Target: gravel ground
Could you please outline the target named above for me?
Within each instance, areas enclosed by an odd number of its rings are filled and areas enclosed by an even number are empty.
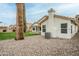
[[[67,40],[63,39],[51,39],[47,40],[49,39],[44,39],[44,37],[42,37],[38,35],[39,36],[35,36],[27,37],[23,40],[21,40],[15,41],[14,39],[10,40],[0,41],[0,56],[73,56],[71,55],[75,56],[79,55],[79,39],[78,41],[79,37],[76,37],[70,40],[66,39]]]

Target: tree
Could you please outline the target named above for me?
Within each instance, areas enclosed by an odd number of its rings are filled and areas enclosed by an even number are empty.
[[[24,9],[24,4],[22,3],[16,3],[17,10],[16,23],[16,40],[20,40],[24,39],[24,34],[23,36],[24,32],[24,11],[23,13]]]
[[[24,18],[24,32],[26,32],[26,27],[27,29],[26,22],[26,17],[25,12],[26,14],[25,8],[25,4],[23,4],[23,8]]]

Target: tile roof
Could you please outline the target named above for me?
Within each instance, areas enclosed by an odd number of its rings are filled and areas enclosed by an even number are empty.
[[[54,15],[54,17],[59,18],[65,19],[68,20],[75,19],[70,17],[58,15]]]
[[[65,20],[69,20],[73,22],[72,23],[76,24],[75,21],[72,20],[75,19],[75,18],[63,16],[57,15],[55,13],[54,17],[56,18],[60,18]],[[49,16],[43,16],[41,19],[34,23],[32,24],[40,24],[46,21],[47,19],[48,21]]]
[[[74,18],[63,16],[58,15],[54,15],[55,18],[62,18],[63,19],[70,20],[74,19]],[[49,16],[43,16],[41,19],[36,22],[37,23],[42,23],[47,20],[48,20]]]

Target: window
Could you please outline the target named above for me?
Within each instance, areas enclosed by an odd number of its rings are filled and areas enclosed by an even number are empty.
[[[41,27],[39,29],[41,32]]]
[[[13,33],[14,32],[17,30],[13,29]]]
[[[46,25],[43,25],[42,28],[42,32],[46,32]]]
[[[62,25],[61,23],[61,33],[67,33],[67,23],[63,23]]]
[[[33,30],[35,30],[35,27],[33,27]]]
[[[6,32],[6,30],[3,30],[3,32]]]
[[[79,21],[79,18],[78,19]]]

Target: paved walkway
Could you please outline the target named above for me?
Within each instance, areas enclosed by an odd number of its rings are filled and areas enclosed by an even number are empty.
[[[38,35],[39,36],[36,36],[26,37],[25,40],[14,41],[16,40],[12,39],[14,40],[10,40],[0,41],[0,55],[3,56],[42,56],[40,55],[45,56],[52,56],[56,55],[54,56],[59,55],[79,55],[79,37],[77,37],[74,39],[69,40],[61,39],[48,39],[50,40],[45,39],[42,37]]]

